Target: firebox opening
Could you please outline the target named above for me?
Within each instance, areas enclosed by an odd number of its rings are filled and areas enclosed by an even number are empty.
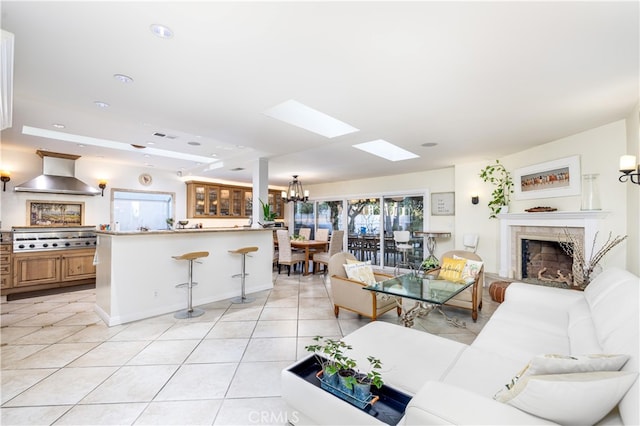
[[[572,268],[573,260],[571,256],[567,255],[557,241],[551,241],[528,239],[521,239],[522,249],[521,251],[522,255],[521,263],[522,267],[522,281],[536,284],[540,284],[556,286],[572,285]]]

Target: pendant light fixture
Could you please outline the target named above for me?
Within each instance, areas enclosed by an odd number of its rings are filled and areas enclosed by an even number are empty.
[[[298,175],[293,175],[293,181],[290,182],[287,191],[282,191],[282,199],[287,202],[297,202],[301,201],[305,202],[308,201],[309,195],[309,190],[303,190],[302,184],[298,179]]]

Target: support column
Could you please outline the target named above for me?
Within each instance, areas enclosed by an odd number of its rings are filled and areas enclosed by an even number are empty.
[[[253,221],[252,228],[261,228],[258,222],[264,222],[261,200],[266,203],[268,203],[268,160],[265,158],[259,158],[254,162],[253,173],[253,198],[252,213]]]

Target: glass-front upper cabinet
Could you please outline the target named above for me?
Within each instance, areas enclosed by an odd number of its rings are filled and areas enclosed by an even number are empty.
[[[220,216],[226,217],[230,216],[230,198],[231,191],[228,189],[220,189]]]
[[[187,218],[233,218],[250,217],[252,214],[253,202],[253,193],[251,188],[212,183],[196,182],[187,182]],[[281,190],[270,190],[268,196],[268,201],[273,211],[277,212],[277,218],[283,218],[284,213],[283,204],[280,194]]]
[[[243,215],[243,195],[244,191],[240,189],[232,189],[231,192],[231,215],[235,217],[239,217]]]

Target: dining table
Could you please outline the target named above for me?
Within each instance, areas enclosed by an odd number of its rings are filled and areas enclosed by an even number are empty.
[[[303,275],[310,275],[309,268],[310,255],[311,251],[327,251],[329,242],[328,241],[310,240],[291,240],[291,247],[298,249],[303,249],[305,254],[305,260],[303,268]]]

